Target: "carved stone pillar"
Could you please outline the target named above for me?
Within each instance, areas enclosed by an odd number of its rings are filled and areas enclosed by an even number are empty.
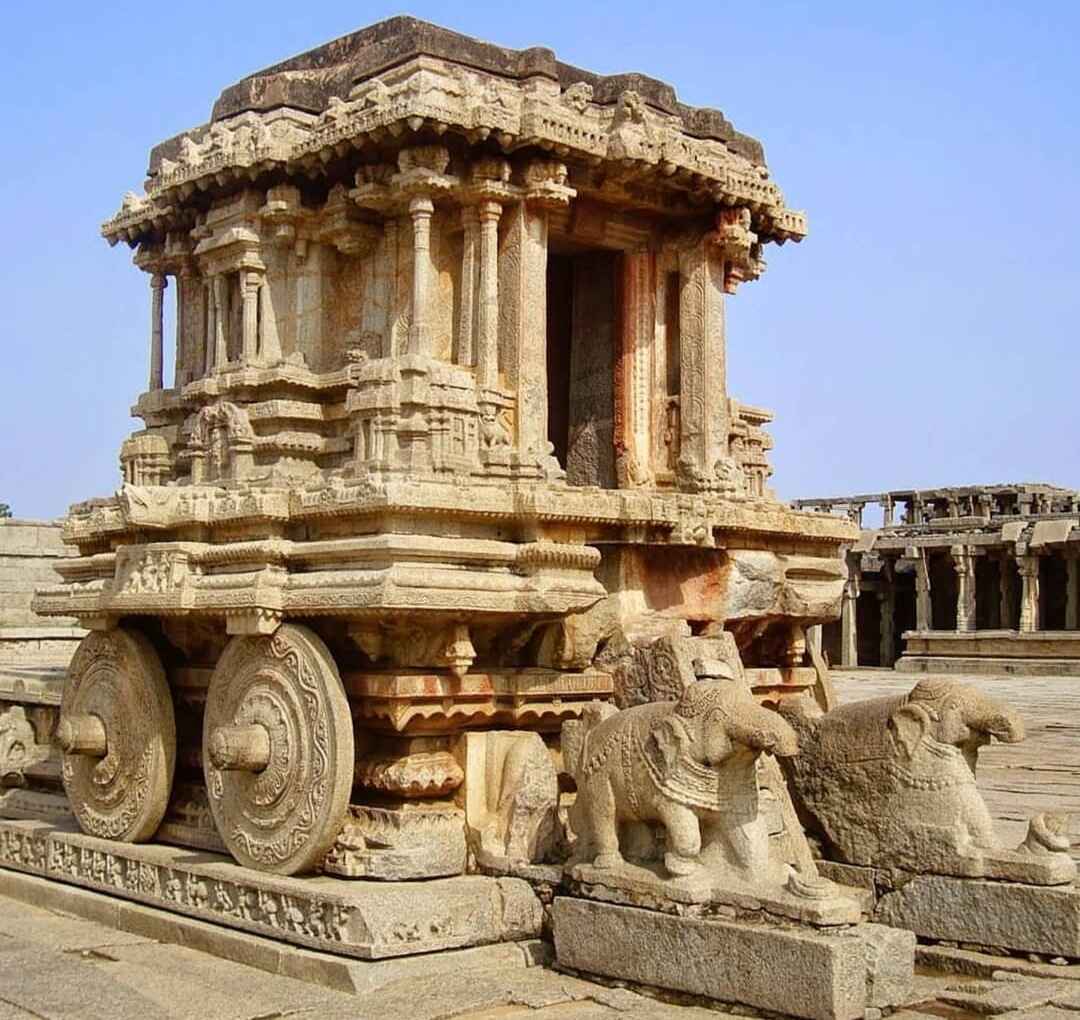
[[[203,347],[203,375],[209,375],[214,367],[214,359],[216,343],[215,306],[214,291],[212,281],[206,280],[203,286],[203,305],[205,312],[205,334],[202,341]]]
[[[916,604],[916,631],[927,631],[931,629],[932,615],[932,601],[929,571],[926,553],[922,548],[914,550],[915,568]]]
[[[479,216],[475,206],[470,205],[462,207],[461,218],[464,232],[461,277],[461,298],[460,305],[458,363],[465,366],[474,366],[477,362],[475,335],[477,314],[476,299],[479,247]]]
[[[477,381],[481,392],[496,387],[498,380],[499,275],[498,258],[498,226],[502,211],[501,203],[494,201],[484,201],[477,206],[479,225],[479,258],[477,336],[476,347]]]
[[[193,378],[196,367],[195,363],[197,340],[191,327],[190,303],[192,298],[192,285],[193,273],[190,265],[183,265],[176,277],[174,386],[179,389]]]
[[[1039,556],[1026,553],[1017,553],[1017,563],[1021,579],[1020,611],[1019,628],[1020,632],[1033,632],[1038,630],[1040,625],[1039,616]]]
[[[545,457],[549,448],[546,315],[547,291],[548,213],[546,207],[520,202],[503,213],[506,224],[501,240],[499,264],[499,342],[503,349],[507,383],[517,391],[516,427],[516,446],[524,453]]]
[[[891,498],[887,498],[882,504],[883,510],[883,527],[891,527],[894,523],[894,515],[895,507]]]
[[[1003,552],[998,560],[1000,581],[999,592],[999,606],[1000,626],[1004,629],[1012,629],[1013,621],[1016,616],[1016,588],[1012,563],[1012,558],[1007,552]]]
[[[311,240],[297,245],[294,258],[296,327],[295,341],[297,349],[303,353],[309,364],[321,364],[324,348],[324,303],[327,297],[331,268],[330,263],[335,257],[331,247]]]
[[[254,365],[258,359],[258,338],[259,332],[258,309],[258,296],[262,278],[260,273],[244,272],[240,275],[242,307],[242,360],[245,365]]]
[[[150,356],[149,389],[155,391],[163,389],[163,293],[167,285],[167,277],[161,273],[154,273],[151,277],[151,333]]]
[[[841,665],[845,667],[856,667],[858,663],[857,618],[857,603],[861,588],[859,573],[852,572],[845,584],[842,601],[841,624]]]
[[[880,618],[880,664],[884,667],[893,666],[895,659],[895,615],[896,607],[895,562],[892,558],[883,558],[880,576],[881,588],[879,592]]]
[[[652,479],[651,449],[654,335],[656,331],[656,256],[652,251],[627,252],[622,258],[622,270],[620,332],[616,354],[614,400],[614,435],[617,481],[620,489],[650,484]]]
[[[950,550],[957,581],[956,631],[960,632],[973,631],[976,625],[976,596],[975,561],[971,547],[960,545],[953,545]]]
[[[1065,627],[1068,631],[1080,629],[1080,558],[1076,549],[1068,546],[1065,551],[1066,579],[1066,594]]]
[[[228,361],[227,332],[227,281],[224,275],[218,274],[213,277],[214,331],[214,356],[213,363],[216,371],[222,371]]]
[[[410,200],[409,211],[413,228],[413,279],[412,310],[409,334],[408,352],[413,355],[430,356],[432,344],[430,318],[431,270],[430,243],[431,221],[435,206],[429,197],[417,196]]]
[[[679,309],[681,356],[680,366],[681,408],[680,471],[685,484],[713,483],[717,461],[727,455],[728,435],[723,298],[724,294],[725,269],[723,259],[713,256],[712,246],[705,238],[679,253],[680,294]]]
[[[276,318],[271,298],[272,294],[269,282],[265,277],[260,277],[258,297],[259,323],[258,327],[259,339],[259,360],[261,364],[272,365],[281,361],[281,350]]]

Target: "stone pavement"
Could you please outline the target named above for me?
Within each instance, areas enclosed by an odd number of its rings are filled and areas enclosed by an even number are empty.
[[[0,1020],[276,1020],[282,1018],[321,1020],[660,1020],[720,1020],[731,1015],[697,1006],[662,1003],[621,988],[607,988],[541,967],[466,965],[445,971],[445,958],[432,955],[430,973],[411,975],[359,996],[255,969],[228,960],[0,897]],[[919,973],[908,1005],[894,1015],[900,1020],[966,1020],[989,1016],[1010,1020],[1080,1020],[1080,967],[1029,966],[1022,961],[998,961],[1012,970],[999,969],[992,960],[969,975]]]
[[[1077,677],[955,676],[949,678],[971,683],[1020,710],[1028,733],[1024,742],[1011,745],[995,743],[980,751],[977,781],[1000,834],[1007,843],[1016,844],[1023,840],[1031,814],[1047,810],[1071,811],[1074,816],[1072,836],[1074,856],[1080,859],[1080,681]],[[884,670],[864,669],[851,671],[835,671],[831,674],[840,702],[907,692],[921,677]]]
[[[718,1013],[704,1009],[663,1004],[625,990],[603,987],[538,966],[466,964],[456,971],[440,970],[440,957],[432,957],[431,974],[418,977],[415,973],[359,996],[266,972],[178,945],[166,944],[0,896],[0,1020],[266,1020],[279,1017],[366,1020],[492,1020],[507,1018],[598,1020],[618,1017],[624,1020],[716,1020]]]

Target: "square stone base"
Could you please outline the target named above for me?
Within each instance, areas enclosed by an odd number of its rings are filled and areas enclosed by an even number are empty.
[[[756,924],[673,916],[666,913],[570,897],[556,897],[552,908],[557,964],[583,972],[813,1020],[860,1020],[869,1007],[881,1009],[901,1004],[909,993],[913,977],[915,940],[912,934],[869,923],[826,930],[797,925]]]

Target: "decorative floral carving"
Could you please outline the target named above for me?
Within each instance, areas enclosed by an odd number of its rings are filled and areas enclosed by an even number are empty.
[[[567,87],[562,94],[562,101],[580,114],[584,113],[593,97],[593,87],[585,82],[576,82]]]

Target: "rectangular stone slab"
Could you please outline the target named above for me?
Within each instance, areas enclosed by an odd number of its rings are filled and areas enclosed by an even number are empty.
[[[900,889],[880,897],[874,918],[881,923],[908,929],[921,937],[1058,956],[1073,960],[1080,959],[1080,890],[1075,886],[1042,887],[1011,883],[930,875],[914,877]]]
[[[909,991],[913,972],[914,937],[904,932],[892,932],[877,925],[860,925],[828,931],[799,926],[779,926],[678,917],[654,911],[570,897],[556,897],[553,906],[554,935],[558,965],[579,971],[673,990],[813,1020],[861,1020],[867,1008],[899,1004]]]
[[[374,883],[317,876],[285,878],[245,869],[218,855],[153,844],[113,843],[42,822],[0,820],[0,867],[38,875],[235,928],[317,949],[364,959],[379,959],[537,937],[541,930],[542,906],[529,885],[521,879],[466,876],[423,882]]]

